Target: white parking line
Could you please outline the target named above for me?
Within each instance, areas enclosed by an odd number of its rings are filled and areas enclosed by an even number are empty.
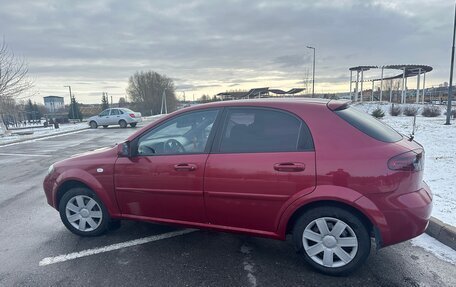
[[[50,157],[53,155],[47,155],[43,154],[45,155],[35,154],[22,154],[6,153],[0,153],[0,156],[16,156],[33,157]]]
[[[158,235],[151,236],[138,239],[110,245],[98,248],[89,249],[78,252],[55,256],[56,257],[47,257],[43,259],[39,262],[39,266],[44,266],[48,265],[62,262],[88,256],[107,252],[120,249],[143,244],[160,240],[174,237],[190,233],[197,230],[191,229],[185,229],[179,231],[171,232]]]

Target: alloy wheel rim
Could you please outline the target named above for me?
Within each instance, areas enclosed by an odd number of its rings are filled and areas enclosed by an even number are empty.
[[[85,232],[89,232],[97,229],[100,225],[102,221],[102,211],[100,205],[92,198],[88,196],[82,195],[78,195],[71,198],[67,203],[65,209],[66,217],[69,223],[75,228],[80,231]]]
[[[344,266],[351,262],[357,254],[358,248],[358,240],[356,234],[350,226],[341,220],[330,217],[322,217],[314,220],[307,225],[303,232],[302,239],[305,252],[314,262],[324,267],[335,268]]]

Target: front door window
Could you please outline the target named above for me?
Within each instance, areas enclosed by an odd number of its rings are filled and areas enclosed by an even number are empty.
[[[218,114],[218,110],[207,110],[187,113],[174,118],[147,133],[139,139],[138,146],[138,155],[142,156],[157,155],[188,154],[204,153],[208,139],[212,129],[212,126]]]

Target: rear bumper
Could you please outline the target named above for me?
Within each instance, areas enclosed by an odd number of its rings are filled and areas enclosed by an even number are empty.
[[[369,213],[373,215],[372,221],[380,233],[381,241],[381,247],[383,247],[408,240],[424,233],[428,225],[432,210],[432,194],[428,185],[423,181],[422,188],[417,191],[397,195],[393,193],[387,196],[379,195],[379,194],[364,196],[357,200],[357,204],[369,206]],[[372,203],[375,203],[375,210],[372,210]]]
[[[126,122],[130,124],[131,123],[138,123],[142,122],[142,118],[141,117],[133,118],[129,117],[125,119],[128,121]]]

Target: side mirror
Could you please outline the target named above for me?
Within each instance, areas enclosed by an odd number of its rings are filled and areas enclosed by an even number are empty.
[[[130,148],[129,142],[123,142],[125,143],[118,144],[117,147],[117,155],[121,157],[131,157]]]

